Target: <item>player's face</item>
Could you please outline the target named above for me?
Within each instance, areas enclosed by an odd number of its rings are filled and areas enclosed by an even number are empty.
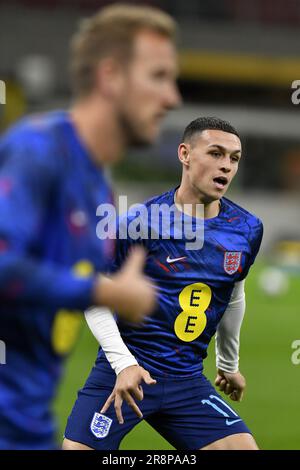
[[[198,135],[195,135],[191,145],[187,145],[188,156],[187,157],[187,169],[189,176],[189,181],[193,188],[198,191],[204,203],[220,199],[226,192],[238,169],[239,162],[241,157],[241,143],[239,138],[234,134],[229,133],[217,130],[206,130]],[[180,146],[179,151],[183,152],[185,147]]]
[[[142,31],[135,37],[133,56],[128,66],[124,72],[125,76],[124,85],[122,92],[119,97],[118,103],[120,120],[130,144],[151,144],[156,138],[160,129],[161,122],[167,111],[179,105],[180,101],[180,96],[176,85],[177,67],[177,59],[175,47],[170,40],[156,33],[148,31]]]

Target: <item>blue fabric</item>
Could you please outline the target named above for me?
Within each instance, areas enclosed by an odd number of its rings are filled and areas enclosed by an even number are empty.
[[[205,377],[201,376],[187,379],[181,378],[165,378],[153,376],[158,380],[156,385],[143,385],[144,399],[138,404],[143,414],[144,419],[171,444],[177,449],[188,450],[196,450],[227,436],[238,433],[251,433],[247,427],[235,411],[224,401]],[[77,401],[68,420],[65,437],[76,442],[82,443],[97,450],[114,450],[119,448],[120,443],[124,437],[140,420],[124,401],[122,411],[125,423],[120,425],[116,419],[113,403],[104,416],[111,421],[110,428],[106,427],[106,422],[100,414],[97,423],[105,422],[101,430],[103,435],[99,438],[92,432],[95,413],[100,413],[101,408],[110,394],[115,384],[115,375],[105,358],[101,357],[96,368],[92,371],[83,389],[79,392]]]
[[[79,322],[80,311],[90,305],[95,271],[104,271],[112,260],[111,244],[99,240],[96,235],[96,208],[100,203],[112,201],[111,190],[101,169],[96,167],[77,136],[67,112],[56,111],[24,119],[1,137],[0,144],[0,339],[6,343],[7,364],[0,366],[0,448],[49,448],[53,443],[54,426],[50,410],[51,402],[60,376],[63,359],[72,348],[76,338],[75,330]]]
[[[244,279],[254,261],[260,246],[263,230],[261,220],[227,199],[222,198],[219,216],[204,221],[204,243],[201,249],[187,251],[185,238],[177,239],[172,234],[170,239],[162,239],[163,227],[160,227],[160,239],[155,240],[147,239],[119,239],[117,243],[115,267],[120,266],[133,244],[142,243],[148,251],[145,273],[157,284],[159,297],[156,311],[146,319],[142,327],[119,321],[119,328],[125,343],[138,360],[143,362],[148,370],[158,376],[181,377],[199,376],[203,367],[203,360],[207,355],[207,348],[228,305],[235,282]],[[149,215],[153,204],[163,204],[170,207],[174,202],[174,190],[147,201],[146,205]],[[149,216],[143,229],[146,234],[153,220]],[[134,217],[129,214],[126,222],[128,226]],[[175,232],[173,220],[171,224],[171,234]],[[168,258],[172,260],[180,259],[177,262],[168,263]],[[120,227],[124,225],[124,218],[120,222]],[[178,324],[181,318],[182,324]]]
[[[154,225],[151,210],[154,204],[165,204],[160,221],[166,221],[168,209],[174,202],[174,190],[146,202],[147,211],[140,207],[143,218],[136,225],[142,235],[122,238],[136,218],[132,211],[120,219],[114,269],[118,269],[134,244],[143,244],[148,252],[145,272],[157,285],[159,296],[157,309],[139,326],[119,321],[118,325],[123,339],[140,364],[158,381],[155,386],[144,386],[144,400],[139,403],[145,419],[177,449],[198,449],[227,435],[249,431],[241,419],[221,398],[202,373],[204,359],[207,355],[207,347],[228,305],[235,283],[244,279],[255,259],[261,242],[263,229],[260,219],[223,197],[219,216],[204,221],[204,243],[201,249],[187,250],[185,238],[176,238],[178,228],[175,214],[170,226],[171,239],[163,239],[165,228],[159,225],[157,240],[144,237]],[[123,403],[124,425],[117,424],[113,405],[104,416],[97,415],[114,387],[115,375],[100,350],[94,367],[83,389],[79,392],[78,399],[70,416],[65,434],[67,438],[83,443],[93,448],[106,450],[117,449],[122,439],[139,421],[127,404]],[[102,434],[108,432],[106,437],[94,435],[91,429]],[[192,218],[191,223],[197,224]]]

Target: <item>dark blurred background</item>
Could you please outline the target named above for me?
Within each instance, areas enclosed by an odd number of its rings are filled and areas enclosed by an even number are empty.
[[[216,115],[229,120],[238,128],[243,137],[244,153],[239,176],[232,190],[239,193],[240,202],[259,213],[266,221],[266,233],[264,247],[271,241],[269,234],[289,231],[288,237],[297,237],[300,220],[298,205],[300,190],[300,107],[291,103],[292,82],[300,78],[300,0],[191,0],[183,2],[179,0],[153,1],[130,2],[150,4],[161,7],[170,13],[178,20],[180,27],[179,41],[181,70],[179,84],[186,105],[169,116],[158,144],[154,148],[132,153],[126,161],[115,170],[117,180],[137,180],[152,184],[145,194],[156,192],[155,183],[176,184],[180,174],[180,168],[176,158],[177,148],[183,129],[189,121],[200,115]],[[70,96],[68,73],[68,51],[70,38],[81,18],[90,14],[103,5],[116,2],[99,0],[13,0],[0,2],[0,77],[7,82],[7,105],[0,108],[2,114],[0,123],[2,130],[22,114],[52,108],[68,107]]]

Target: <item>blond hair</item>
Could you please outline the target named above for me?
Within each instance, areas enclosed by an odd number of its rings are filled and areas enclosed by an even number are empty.
[[[153,7],[124,4],[115,4],[104,8],[91,17],[82,21],[79,30],[74,36],[71,43],[71,79],[75,96],[83,96],[90,92],[93,86],[95,73],[94,73],[96,65],[102,58],[112,56],[123,63],[127,62],[130,58],[132,52],[134,39],[137,33],[142,30],[148,30],[156,32],[174,41],[176,36],[176,22],[166,13]]]

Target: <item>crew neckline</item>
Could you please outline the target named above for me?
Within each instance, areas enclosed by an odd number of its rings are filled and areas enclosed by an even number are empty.
[[[203,220],[205,224],[205,222],[215,221],[217,219],[223,214],[224,208],[224,202],[222,197],[219,201],[220,203],[220,205],[219,212],[217,216],[209,218],[204,218],[202,219],[197,217],[191,216],[190,215],[185,213],[178,208],[176,203],[175,200],[175,196],[176,192],[180,186],[178,186],[171,191],[171,196],[172,202],[175,206],[178,211],[184,214],[184,216],[189,217],[194,221],[195,219],[195,223],[198,220]]]

